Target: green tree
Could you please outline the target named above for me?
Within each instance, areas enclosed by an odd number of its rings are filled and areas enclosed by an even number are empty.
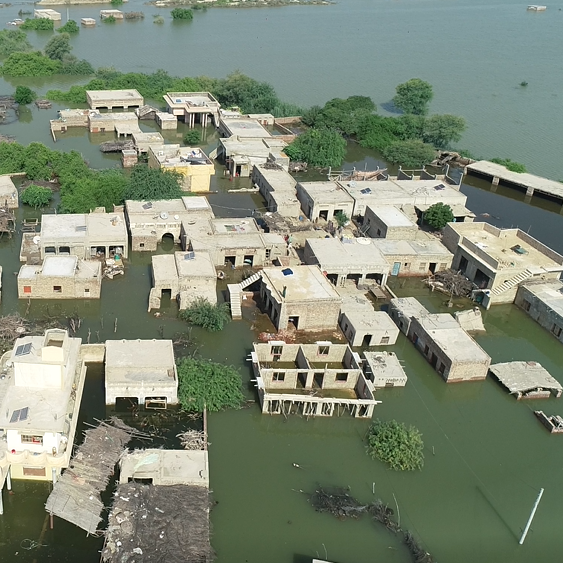
[[[435,149],[430,145],[417,140],[409,140],[405,141],[397,141],[384,148],[382,152],[384,158],[389,162],[399,164],[408,168],[420,168],[434,160],[436,153]]]
[[[149,201],[174,199],[182,197],[184,194],[181,188],[181,175],[176,172],[150,168],[143,164],[139,164],[132,168],[129,185],[125,192],[124,196],[126,200]]]
[[[21,30],[52,31],[54,28],[54,21],[47,18],[36,18],[34,19],[26,18],[24,22],[20,27]]]
[[[61,74],[78,75],[85,75],[94,74],[95,70],[91,64],[86,60],[79,60],[76,56],[67,54],[63,57],[62,62]]]
[[[190,129],[184,136],[183,140],[185,145],[189,146],[193,146],[198,144],[201,140],[201,135],[198,129]]]
[[[174,20],[192,20],[193,18],[193,13],[191,9],[179,8],[175,8],[171,11],[171,15]]]
[[[21,202],[35,208],[44,207],[48,205],[52,198],[52,191],[48,188],[32,184],[25,188],[21,195]]]
[[[5,57],[15,52],[23,52],[32,50],[32,46],[27,38],[27,34],[19,29],[14,30],[4,30],[0,31],[0,56]]]
[[[180,318],[194,325],[202,327],[211,332],[221,331],[226,323],[230,321],[229,307],[226,303],[222,303],[213,305],[206,298],[197,298],[188,308],[180,312]]]
[[[17,86],[14,96],[15,102],[19,104],[28,104],[35,100],[37,96],[35,92],[28,87],[24,86]]]
[[[527,171],[525,165],[518,162],[512,161],[511,159],[507,159],[493,158],[491,162],[505,166],[509,170],[513,172],[520,173],[526,173]]]
[[[338,227],[343,227],[349,222],[349,218],[346,214],[346,213],[342,211],[338,211],[334,216],[337,223]]]
[[[75,20],[68,20],[64,25],[57,29],[58,34],[59,33],[78,33],[80,29],[80,28]]]
[[[46,45],[44,49],[45,55],[51,59],[61,61],[65,58],[65,56],[69,55],[72,48],[70,44],[70,37],[68,33],[61,33],[63,34],[53,36]]]
[[[3,76],[19,77],[17,76],[49,76],[60,73],[61,67],[61,62],[53,60],[43,55],[39,52],[13,52],[4,62],[1,69]]]
[[[326,129],[310,129],[300,135],[289,145],[284,150],[291,160],[296,161],[306,161],[310,166],[325,167],[331,166],[336,167],[341,165],[344,159],[346,152],[346,142],[341,135],[337,131]]]
[[[421,433],[413,426],[408,427],[394,420],[384,421],[376,419],[370,427],[367,436],[367,452],[372,458],[376,458],[386,463],[394,470],[411,470],[422,469],[424,463],[423,442]]]
[[[304,117],[304,123],[313,127],[334,129],[346,135],[352,135],[357,133],[363,121],[373,114],[377,108],[374,103],[369,97],[363,96],[352,96],[346,99],[335,98],[326,103],[322,109],[317,106],[309,110]]]
[[[445,114],[443,115],[434,115],[426,119],[424,123],[422,136],[424,141],[433,145],[437,148],[446,148],[452,142],[456,142],[460,140],[462,135],[466,128],[466,122],[464,118],[459,116]]]
[[[235,106],[240,107],[243,113],[271,113],[280,102],[273,87],[269,84],[265,82],[259,82],[245,75],[239,71],[237,71],[227,76],[227,78],[217,82],[213,91],[217,98],[224,107],[228,107]]]
[[[105,17],[102,21],[105,23],[114,23],[117,21],[115,17],[113,15],[109,15],[111,16]]]
[[[189,412],[202,412],[205,408],[210,412],[215,412],[229,408],[236,409],[241,408],[244,398],[242,391],[242,379],[238,370],[232,367],[208,361],[191,358],[183,358],[177,363],[178,379],[178,396],[182,409]]]
[[[419,115],[425,115],[428,111],[429,104],[433,97],[433,90],[432,85],[418,78],[413,78],[402,84],[399,84],[396,88],[396,94],[393,100],[394,105],[405,113]]]
[[[435,230],[442,230],[446,225],[446,224],[455,220],[453,212],[450,206],[443,203],[439,202],[429,207],[424,214],[424,221]]]

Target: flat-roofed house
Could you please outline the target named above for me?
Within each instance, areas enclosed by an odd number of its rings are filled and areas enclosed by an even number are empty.
[[[177,391],[178,387],[178,379],[172,340],[139,340],[106,340],[105,377],[106,404],[115,404],[118,398],[131,399],[141,405],[153,404],[161,404],[165,408],[167,404],[174,404],[178,403]]]
[[[311,221],[322,219],[326,221],[333,220],[337,214],[342,213],[351,219],[354,209],[354,199],[336,182],[328,181],[322,182],[299,182],[296,187],[297,191],[297,195],[304,213]]]
[[[374,238],[384,238],[390,240],[411,240],[415,239],[418,231],[418,226],[398,208],[393,206],[373,206],[367,205],[364,218],[362,225],[362,232],[367,236]]]
[[[148,165],[152,168],[159,168],[164,171],[171,171],[179,173],[182,178],[182,188],[185,191],[200,192],[209,192],[211,176],[215,174],[214,164],[209,158],[200,148],[186,147],[182,147],[178,144],[160,145],[149,144],[147,149],[148,155]]]
[[[125,89],[121,90],[87,90],[86,93],[87,102],[91,109],[105,108],[110,110],[116,107],[127,109],[133,107],[140,107],[144,105],[144,99],[136,89]],[[121,19],[123,18],[123,14],[117,10],[102,10],[102,12],[117,12],[121,13]],[[117,20],[117,15],[113,13],[112,14]]]
[[[276,212],[285,217],[299,217],[301,214],[301,206],[296,193],[296,180],[285,169],[270,162],[254,166],[251,179],[254,185],[258,186],[260,194],[264,197],[269,212]]]
[[[472,223],[449,223],[444,230],[442,242],[454,255],[452,268],[460,271],[469,279],[482,289],[482,304],[487,308],[494,303],[512,303],[515,299],[518,286],[525,282],[537,280],[557,280],[563,271],[563,256],[520,229],[500,229],[487,223],[474,222]]]
[[[17,339],[13,348],[2,355],[0,362],[2,376],[0,383],[0,470],[4,476],[9,469],[12,478],[51,481],[55,481],[63,469],[68,467],[75,435],[86,372],[86,364],[80,358],[81,339],[69,337],[67,330],[49,329],[41,336],[26,336]]]
[[[277,329],[282,330],[286,329],[290,322],[296,329],[313,331],[332,330],[337,326],[342,300],[332,284],[327,280],[318,266],[303,265],[289,268],[266,268],[262,270],[260,295],[270,318]]]
[[[19,207],[19,200],[18,191],[13,182],[10,174],[0,175],[0,206],[9,209],[14,209]]]
[[[169,113],[177,117],[182,118],[189,127],[193,128],[198,121],[203,127],[207,126],[210,116],[214,126],[218,127],[220,104],[210,92],[168,92],[163,96]]]
[[[37,18],[49,19],[53,21],[62,21],[62,16],[60,12],[50,9],[34,9],[34,18],[39,19]]]
[[[284,150],[287,144],[283,139],[269,136],[251,137],[233,135],[226,138],[220,138],[217,150],[217,158],[225,162],[225,164],[231,175],[235,177],[250,177],[253,167],[267,162],[271,162],[278,165],[288,171],[289,163],[289,157],[285,154]]]
[[[18,298],[23,299],[99,299],[101,294],[102,274],[102,266],[99,260],[86,260],[80,259],[76,256],[61,256],[53,255],[45,257],[42,265],[22,265],[18,274]]]
[[[366,308],[364,309],[349,309],[342,312],[339,324],[344,334],[352,347],[364,346],[365,347],[391,345],[395,344],[399,334],[399,330],[397,326],[386,312]]]
[[[363,366],[364,373],[367,379],[373,382],[375,388],[394,387],[404,387],[407,382],[407,376],[397,356],[392,352],[362,352]]]

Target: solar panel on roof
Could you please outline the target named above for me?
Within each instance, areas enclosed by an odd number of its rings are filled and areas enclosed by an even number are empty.
[[[195,258],[195,252],[191,251],[189,252],[187,252],[184,257],[185,260],[194,260]]]
[[[293,274],[293,270],[289,268],[287,268],[282,270],[282,274],[285,276],[288,276]]]
[[[23,353],[24,345],[21,345],[16,348],[15,356],[21,356]]]
[[[87,225],[78,225],[80,226],[76,226],[75,230],[77,231],[75,232],[86,232],[87,227],[85,226]]]
[[[435,186],[435,190],[443,190],[447,187],[443,184],[438,184],[440,185]]]
[[[146,209],[147,210],[152,208],[152,202],[148,202],[142,205],[143,209]]]
[[[21,409],[20,408],[19,421],[23,421],[27,419],[28,418],[29,408],[30,407],[26,407]]]
[[[25,355],[30,353],[31,351],[32,345],[31,343],[27,343],[23,346],[23,350],[22,355]]]
[[[370,194],[371,194],[371,189],[369,188],[365,188],[361,190],[360,189],[360,193],[365,195]]]
[[[22,409],[16,409],[18,410],[14,410],[12,414],[10,419],[10,423],[14,423],[18,421],[21,410]]]

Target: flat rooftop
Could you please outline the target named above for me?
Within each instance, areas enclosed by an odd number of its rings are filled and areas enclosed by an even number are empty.
[[[399,209],[393,206],[368,206],[371,210],[383,223],[389,227],[416,227],[416,224],[412,221]]]
[[[427,333],[445,354],[454,361],[467,363],[489,361],[490,357],[465,330],[462,329],[454,317],[448,313],[442,313],[438,314],[430,314],[416,318],[417,320]]]
[[[144,449],[125,453],[120,460],[120,483],[127,483],[129,478],[137,479],[152,478],[154,486],[163,485],[192,485],[208,487],[209,483],[209,468],[207,451],[201,450],[180,450]]]
[[[44,260],[42,270],[42,274],[46,276],[53,276],[70,277],[74,276],[78,262],[78,258],[75,256],[47,256]]]
[[[210,278],[216,281],[217,273],[209,252],[202,250],[187,252],[176,252],[174,256],[178,274],[180,278],[186,277],[193,278]]]
[[[434,238],[426,240],[392,240],[384,239],[373,239],[372,244],[385,256],[389,255],[392,256],[402,255],[409,256],[441,256],[445,259],[452,259],[453,255],[440,241]]]
[[[521,186],[530,187],[537,191],[548,194],[556,195],[558,197],[563,198],[563,185],[559,182],[527,173],[518,173],[510,171],[504,166],[484,160],[470,164],[466,167],[468,171],[473,171],[482,174],[500,178],[502,180]]]
[[[120,100],[129,100],[132,102],[142,98],[141,94],[135,89],[124,89],[122,90],[92,90],[86,91],[87,97],[88,95],[93,102],[99,102]],[[105,13],[122,13],[118,10],[101,10]]]
[[[162,213],[166,213],[167,217],[172,219],[177,214],[189,212],[207,212],[213,217],[212,209],[206,197],[202,196],[186,196],[179,199],[148,201],[140,201],[128,200],[125,202],[128,215],[141,214],[158,219]],[[177,219],[180,220],[180,214]]]
[[[151,258],[154,280],[155,284],[161,283],[177,279],[178,275],[175,258],[173,254],[165,254],[161,255],[153,255]]]
[[[251,218],[215,218],[210,221],[214,234],[226,234],[237,235],[242,234],[244,235],[254,233],[261,233],[254,219],[250,217]]]
[[[499,363],[491,365],[489,369],[509,391],[511,393],[525,393],[539,388],[559,391],[563,391],[563,386],[544,368],[538,362],[528,361],[512,361],[514,362]]]
[[[222,118],[221,122],[227,131],[229,136],[235,135],[240,138],[246,137],[249,138],[266,138],[271,136],[269,132],[256,120],[248,118],[241,117],[239,118]]]
[[[263,279],[267,284],[277,295],[278,300],[287,302],[298,301],[321,300],[335,300],[342,301],[336,290],[322,273],[318,266],[311,266],[301,265],[288,268],[263,268],[262,273]],[[285,287],[285,298],[281,296]]]
[[[299,182],[298,187],[300,186],[315,203],[340,203],[344,201],[353,203],[353,198],[335,182],[329,181],[323,181],[321,182]]]
[[[558,280],[553,280],[540,283],[523,284],[524,288],[535,296],[556,314],[563,317],[563,283]]]
[[[403,297],[399,298],[395,298],[391,299],[390,304],[395,308],[401,311],[406,318],[416,317],[420,317],[429,314],[428,310],[414,297]]]
[[[211,93],[207,92],[168,92],[163,97],[168,104],[173,105],[185,105],[196,108],[203,107],[218,108],[220,105]]]
[[[396,354],[392,352],[370,352],[366,351],[361,354],[369,366],[373,374],[375,379],[382,378],[407,378],[404,370]]]
[[[196,165],[213,164],[207,156],[200,148],[194,147],[182,147],[178,144],[174,144],[168,145],[164,144],[162,145],[150,145],[149,150],[161,166],[176,167]]]
[[[86,239],[87,229],[87,223],[86,214],[44,214],[41,218],[41,242],[45,243],[50,241],[65,242],[71,243]]]
[[[98,111],[92,110],[89,115],[90,122],[110,122],[114,123],[119,122],[133,122],[137,123],[138,119],[137,115],[133,112],[115,112],[99,113]]]
[[[344,310],[342,311],[346,316],[356,331],[373,330],[373,329],[391,331],[395,334],[398,330],[396,325],[389,315],[384,311],[376,311],[371,306],[371,310],[366,308],[363,310],[356,309]]]
[[[339,240],[335,238],[315,238],[306,240],[322,270],[346,270],[356,268],[363,270],[376,269],[386,273],[389,269],[389,265],[380,251],[372,242],[372,239],[362,238]]]
[[[162,135],[158,132],[146,132],[140,131],[133,134],[133,139],[135,143],[142,142],[140,143],[160,144],[164,144],[164,140]]]
[[[226,151],[232,156],[240,155],[250,160],[252,157],[265,158],[271,153],[274,155],[284,155],[283,150],[288,144],[281,139],[271,138],[247,138],[234,135],[227,138],[222,138],[218,141],[224,146]]]
[[[106,340],[106,383],[120,384],[125,383],[173,383],[175,379],[175,362],[172,341],[168,340]]]
[[[258,165],[261,174],[268,183],[272,190],[278,192],[289,192],[295,196],[295,192],[296,180],[287,172],[281,168],[272,168],[268,166]]]

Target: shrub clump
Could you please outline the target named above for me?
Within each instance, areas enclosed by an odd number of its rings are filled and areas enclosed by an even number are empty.
[[[181,8],[175,8],[171,11],[171,15],[174,20],[192,20],[193,18],[193,13],[191,9]]]
[[[17,86],[15,91],[14,98],[15,102],[23,105],[28,104],[35,100],[37,96],[35,92],[26,86]]]
[[[34,19],[26,18],[24,23],[20,27],[20,29],[25,30],[29,30],[52,31],[54,28],[54,21],[46,18],[36,18]]]
[[[510,171],[518,173],[526,173],[527,171],[525,165],[511,160],[512,159],[508,159],[492,158],[491,162],[504,166]]]
[[[74,20],[68,20],[64,25],[57,29],[58,34],[59,33],[78,33],[80,29],[76,21]]]
[[[389,421],[382,421],[378,419],[373,422],[368,431],[367,438],[367,454],[386,463],[394,470],[421,470],[424,464],[423,442],[421,433],[413,425],[407,428],[405,424],[393,420]]]
[[[455,218],[452,210],[450,206],[441,202],[439,202],[429,207],[424,214],[424,221],[431,227],[436,230],[440,230],[444,228],[447,223],[454,221]]]
[[[201,140],[201,136],[199,131],[195,129],[190,129],[184,136],[184,143],[189,146],[192,146],[198,144]]]
[[[25,188],[21,195],[21,202],[35,208],[46,207],[52,199],[52,191],[48,188],[32,184]]]
[[[228,305],[224,303],[214,305],[204,298],[198,298],[186,309],[180,312],[180,318],[190,323],[203,328],[211,332],[221,331],[226,323],[230,321],[229,309]]]

